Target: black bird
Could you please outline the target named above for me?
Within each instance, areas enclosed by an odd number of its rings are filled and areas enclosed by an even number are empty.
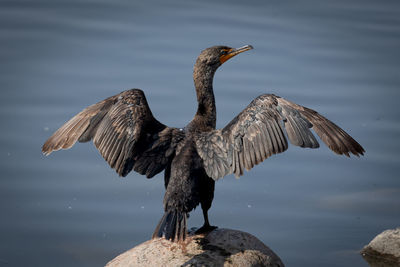
[[[153,237],[164,237],[172,241],[185,240],[187,229],[186,224],[189,212],[201,203],[204,217],[204,225],[197,232],[205,232],[214,229],[208,221],[208,212],[213,199],[215,181],[233,172],[237,177],[243,175],[243,169],[249,170],[254,166],[274,154],[284,152],[288,147],[285,131],[291,144],[302,147],[316,148],[320,145],[310,130],[314,130],[325,144],[337,154],[360,156],[365,152],[361,145],[334,123],[312,110],[271,94],[265,94],[256,98],[224,128],[216,130],[216,108],[213,90],[213,78],[216,70],[226,61],[236,55],[254,47],[247,45],[236,49],[225,46],[213,46],[202,51],[195,64],[193,74],[198,104],[198,109],[192,121],[183,129],[166,126],[154,118],[142,90],[138,89],[127,90],[88,107],[68,121],[49,138],[42,147],[43,153],[47,155],[53,151],[70,148],[76,141],[83,142],[93,140],[94,144],[106,161],[121,176],[126,176],[132,169],[150,178],[164,170],[165,180],[164,215],[155,229]]]

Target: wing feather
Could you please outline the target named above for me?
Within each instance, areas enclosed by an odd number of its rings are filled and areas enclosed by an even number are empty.
[[[338,126],[315,111],[271,94],[266,94],[258,97],[254,100],[224,128],[201,134],[196,140],[196,146],[199,154],[203,161],[207,174],[215,180],[233,172],[237,177],[243,174],[244,169],[249,170],[253,167],[272,155],[284,152],[288,147],[285,131],[292,145],[309,148],[318,148],[320,144],[309,129],[313,129],[325,144],[336,153],[349,156],[351,153],[357,156],[362,155],[365,151],[354,139]]]
[[[106,99],[85,109],[72,118],[53,134],[45,143],[42,148],[43,153],[48,155],[53,151],[71,148],[77,141],[86,142],[92,140],[97,149],[110,166],[115,169],[120,176],[126,176],[135,166],[137,162],[140,167],[137,167],[141,174],[145,174],[150,178],[165,168],[168,159],[173,153],[176,143],[173,142],[173,136],[172,132],[176,133],[176,129],[167,127],[156,120],[153,116],[149,107],[143,91],[139,89],[131,89]],[[159,142],[162,137],[163,143]],[[153,153],[156,149],[157,153]]]

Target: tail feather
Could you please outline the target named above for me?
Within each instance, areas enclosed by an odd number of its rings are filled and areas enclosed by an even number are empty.
[[[166,211],[157,226],[153,234],[152,238],[163,237],[168,240],[175,241],[185,240],[186,236],[187,228],[186,224],[187,222],[187,213],[174,210]]]

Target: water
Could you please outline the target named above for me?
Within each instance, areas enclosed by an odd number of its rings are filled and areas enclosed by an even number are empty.
[[[91,144],[80,144],[67,151],[57,152],[46,158],[40,153],[41,144],[65,121],[85,107],[120,91],[134,87],[143,88],[155,116],[166,125],[181,127],[190,121],[196,109],[192,78],[192,67],[199,52],[210,45],[223,44],[235,47],[250,44],[256,48],[227,62],[216,74],[215,87],[218,110],[218,127],[223,127],[255,97],[263,93],[274,93],[317,110],[344,128],[362,144],[368,153],[362,159],[337,156],[324,147],[318,150],[308,150],[292,147],[285,153],[272,157],[237,181],[231,175],[217,183],[215,199],[210,214],[211,222],[216,225],[250,232],[272,248],[288,266],[368,266],[357,252],[382,230],[399,226],[400,184],[399,100],[400,34],[400,3],[396,1],[336,1],[324,2],[313,0],[299,2],[265,1],[136,1],[0,1],[0,86],[2,93],[0,104],[1,131],[0,136],[0,210],[0,266],[101,266],[118,254],[148,239],[162,214],[163,176],[159,175],[149,180],[134,173],[123,179],[118,178]],[[201,213],[198,208],[190,217],[189,227],[202,225]]]

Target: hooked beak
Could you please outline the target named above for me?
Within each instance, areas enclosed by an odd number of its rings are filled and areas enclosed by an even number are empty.
[[[229,59],[243,52],[253,49],[254,48],[250,45],[245,45],[245,46],[238,48],[233,48],[228,51],[227,50],[227,54],[221,56],[220,59],[221,65]]]

